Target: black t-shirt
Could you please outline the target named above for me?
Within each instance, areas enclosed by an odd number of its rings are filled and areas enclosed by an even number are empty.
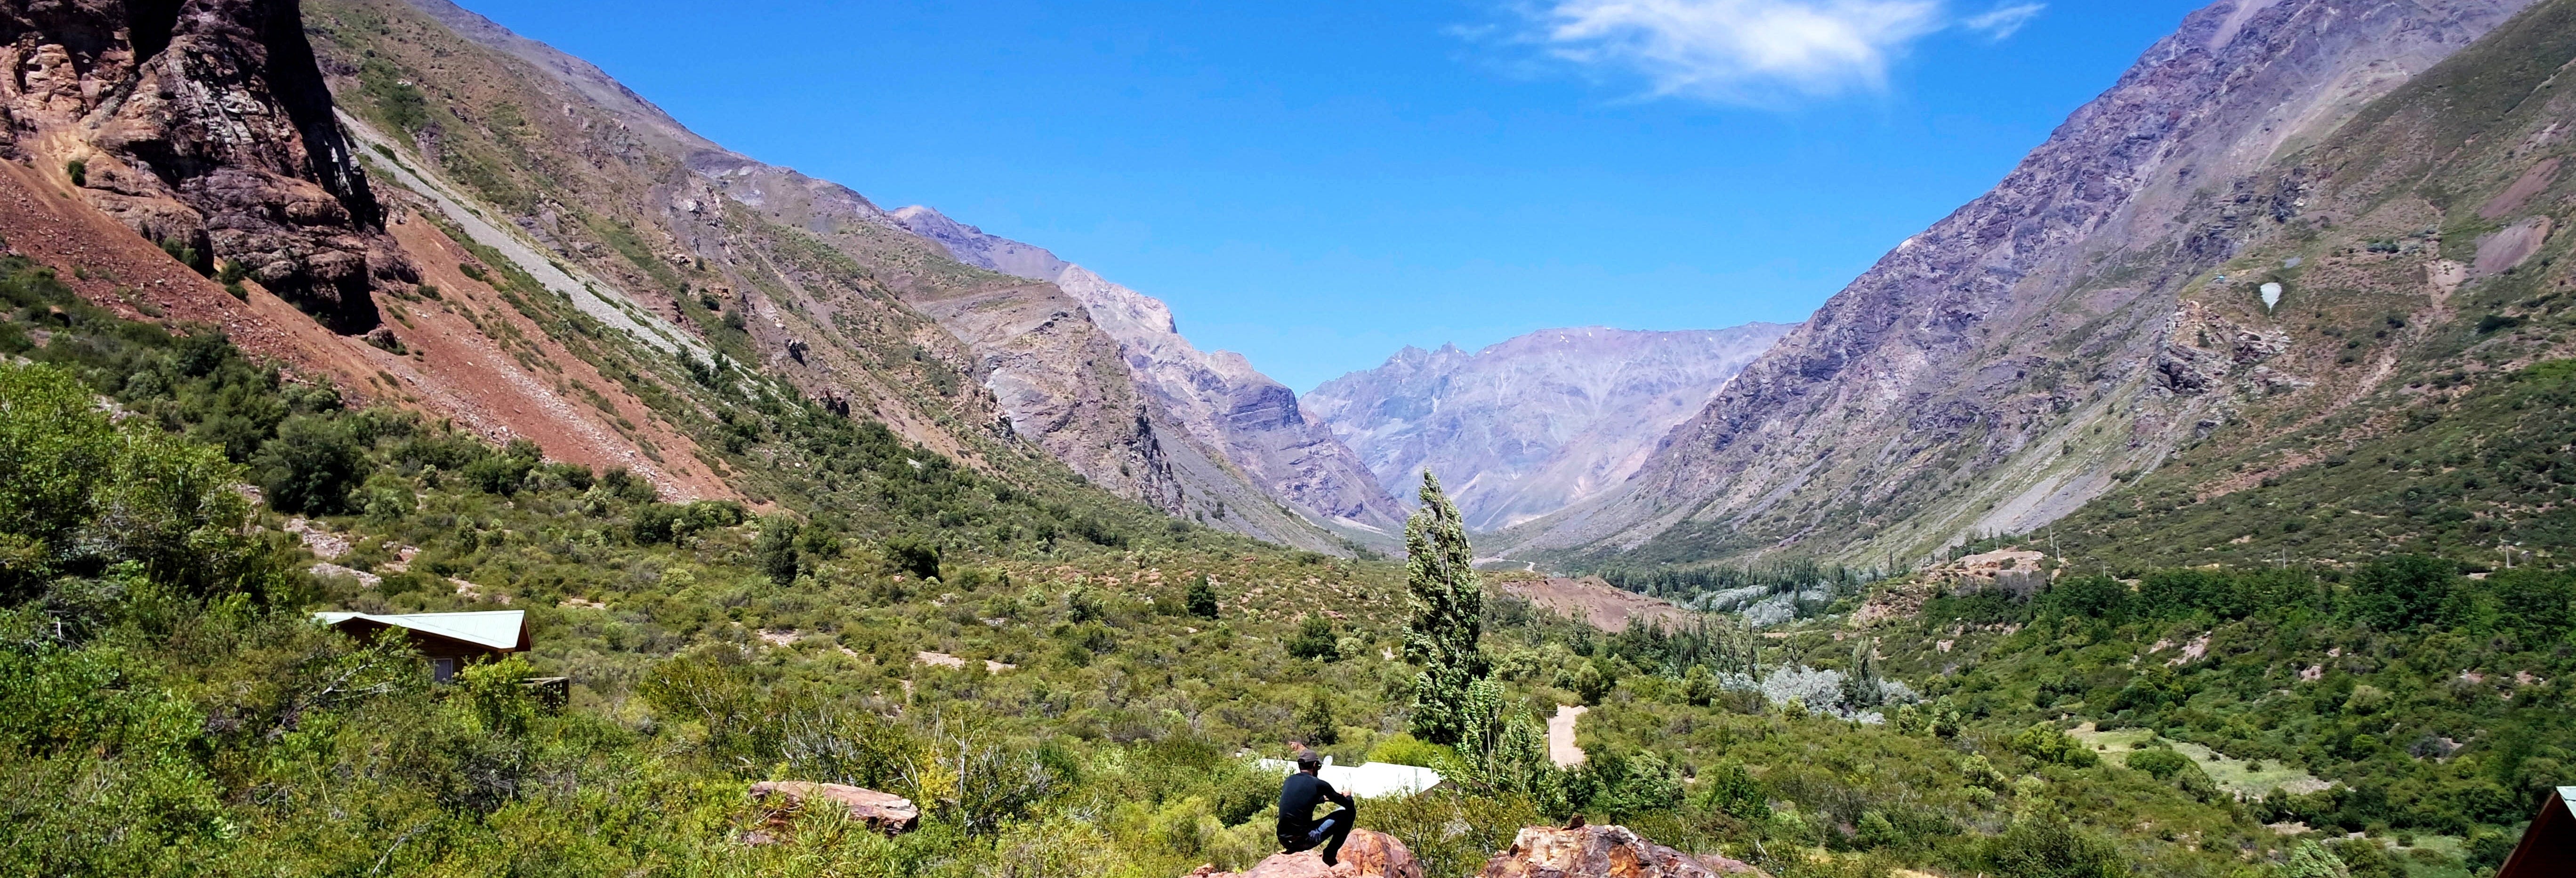
[[[1355,812],[1355,804],[1350,797],[1338,792],[1315,775],[1300,771],[1290,775],[1283,784],[1279,802],[1278,835],[1284,844],[1301,839],[1312,830],[1315,823],[1314,809],[1326,800]]]

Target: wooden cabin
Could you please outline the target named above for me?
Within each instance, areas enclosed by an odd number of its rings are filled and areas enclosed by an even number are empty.
[[[2495,878],[2562,878],[2576,874],[2576,785],[2556,788],[2545,800],[2517,846],[2497,874]]]
[[[372,614],[349,612],[316,612],[317,621],[363,640],[371,640],[387,629],[401,629],[415,649],[428,660],[435,681],[449,682],[461,666],[481,661],[496,660],[508,654],[527,651],[529,642],[524,610],[404,614]]]

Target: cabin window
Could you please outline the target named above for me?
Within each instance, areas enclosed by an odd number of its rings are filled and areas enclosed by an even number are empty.
[[[456,669],[456,658],[432,658],[430,662],[433,678],[437,682],[448,682],[453,679]]]

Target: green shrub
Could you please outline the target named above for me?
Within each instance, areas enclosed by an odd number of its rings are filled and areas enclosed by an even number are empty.
[[[292,514],[329,515],[352,511],[351,492],[370,475],[366,452],[342,420],[313,415],[296,415],[280,423],[276,437],[264,444],[254,468],[260,475],[260,484],[272,508]]]
[[[1340,658],[1333,626],[1329,620],[1319,615],[1308,615],[1301,624],[1297,634],[1288,640],[1285,646],[1288,653],[1295,658],[1335,661]]]
[[[2192,766],[2192,761],[2186,756],[2172,749],[2159,748],[2136,750],[2127,755],[2126,764],[2129,768],[2146,773],[2160,780],[2170,780],[2178,773]]]
[[[1980,859],[1999,878],[2125,878],[2129,873],[2114,844],[2077,828],[2053,810],[2043,809],[2040,814],[2017,821],[2002,834],[1985,839],[1981,846]]]
[[[754,548],[755,556],[762,571],[773,583],[783,586],[793,583],[801,568],[797,544],[801,525],[794,519],[783,514],[774,514],[764,518]]]
[[[1206,574],[1199,574],[1186,591],[1185,600],[1187,611],[1190,615],[1204,619],[1215,620],[1219,614],[1219,599]]]
[[[1747,821],[1760,821],[1769,819],[1772,813],[1767,793],[1761,781],[1753,777],[1741,761],[1728,760],[1703,776],[1700,806],[1707,810],[1719,812]]]
[[[910,537],[898,537],[885,542],[884,553],[888,564],[896,573],[904,573],[923,580],[935,579],[939,574],[941,553],[936,544]]]
[[[2088,767],[2098,763],[2100,757],[2080,741],[2046,723],[2037,723],[2010,739],[2007,746],[2014,751],[2042,762],[2080,767]]]

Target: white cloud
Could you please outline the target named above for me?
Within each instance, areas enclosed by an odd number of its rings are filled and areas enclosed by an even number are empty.
[[[1960,22],[1961,27],[1988,35],[1991,39],[2000,40],[2008,38],[2044,10],[2045,4],[2032,2],[2003,5],[1984,13],[1966,18]]]
[[[2039,3],[2012,4],[1963,19],[1952,14],[1945,0],[1543,0],[1542,5],[1520,9],[1533,27],[1525,38],[1556,58],[1597,70],[1618,71],[1644,77],[1653,95],[1689,97],[1743,103],[1773,103],[1790,96],[1822,97],[1883,87],[1890,61],[1919,39],[1952,26],[1977,31],[2000,41],[2027,22],[2043,8]]]

